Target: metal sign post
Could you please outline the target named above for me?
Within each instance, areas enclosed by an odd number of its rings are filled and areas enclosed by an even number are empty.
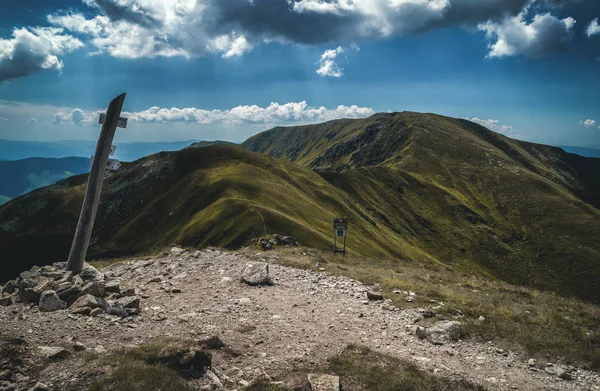
[[[115,148],[112,145],[117,126],[122,127],[126,127],[127,123],[126,119],[120,117],[121,112],[126,94],[122,94],[110,102],[108,109],[106,114],[100,114],[99,123],[103,125],[101,131],[96,148],[95,154],[92,158],[92,164],[88,180],[86,192],[68,260],[67,264],[67,268],[77,274],[81,272],[89,244],[98,207],[104,178],[105,170],[117,170],[120,166],[120,162],[115,159],[108,159],[109,155],[113,153]]]
[[[342,253],[342,255],[345,255],[346,249],[346,235],[348,227],[348,221],[347,216],[343,218],[336,218],[333,220],[334,238],[334,244],[333,249],[334,255],[338,253]],[[337,237],[343,237],[343,247],[338,249],[337,245]]]

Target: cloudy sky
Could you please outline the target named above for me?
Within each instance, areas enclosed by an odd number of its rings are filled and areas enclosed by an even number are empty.
[[[331,119],[364,117],[380,111],[421,111],[471,119],[508,136],[555,145],[600,146],[600,3],[596,0],[24,0],[0,2],[0,138],[19,140],[94,140],[98,135],[97,115],[115,95],[126,91],[125,113],[131,124],[117,133],[117,141],[164,141],[198,139],[239,141],[273,126],[320,122]]]

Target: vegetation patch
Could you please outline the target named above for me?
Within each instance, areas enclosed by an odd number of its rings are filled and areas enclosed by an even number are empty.
[[[431,374],[420,369],[414,364],[408,361],[377,353],[366,348],[350,345],[345,351],[329,360],[328,372],[340,377],[341,388],[346,391],[419,391],[423,390],[434,391],[465,391],[469,390],[484,391],[485,387],[463,380],[455,380]]]
[[[95,382],[88,389],[89,391],[112,390],[120,391],[131,390],[135,391],[140,390],[182,391],[192,390],[183,379],[202,377],[211,364],[211,354],[202,349],[190,347],[194,345],[190,342],[163,338],[129,349],[125,349],[121,351],[98,359],[103,363],[113,368],[110,374],[102,379]]]

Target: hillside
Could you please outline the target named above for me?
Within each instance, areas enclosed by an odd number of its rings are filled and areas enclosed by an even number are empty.
[[[598,184],[599,160],[570,155],[559,149],[512,140],[467,121],[426,114],[400,113],[376,115],[364,120],[344,120],[297,128],[277,128],[248,139],[243,146],[275,157],[271,157],[230,146],[215,146],[156,154],[127,165],[107,179],[90,251],[91,258],[151,252],[174,243],[198,247],[213,245],[235,249],[266,232],[295,236],[302,245],[324,249],[331,247],[331,223],[333,216],[348,215],[350,223],[348,246],[351,253],[400,262],[411,262],[496,278],[518,285],[528,285],[600,303],[600,247],[596,240],[600,232]],[[13,274],[36,263],[66,259],[84,191],[85,176],[78,176],[30,193],[0,208],[0,247],[9,249],[2,259],[4,269]]]
[[[0,195],[0,205],[2,205],[11,200],[9,199],[11,198],[2,195]]]
[[[19,196],[35,189],[53,184],[58,181],[70,176],[85,173],[89,171],[89,158],[72,157],[58,159],[50,158],[31,158],[13,161],[0,161],[0,194],[10,198],[15,198]]]

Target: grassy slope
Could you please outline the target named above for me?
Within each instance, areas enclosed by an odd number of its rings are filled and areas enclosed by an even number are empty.
[[[377,115],[369,119],[354,121],[343,120],[312,126],[293,128],[278,128],[260,134],[243,143],[246,148],[288,159],[322,171],[321,176],[349,196],[357,212],[372,222],[387,240],[382,246],[392,248],[414,260],[395,239],[402,238],[411,245],[433,256],[426,261],[443,263],[459,269],[494,276],[516,284],[524,284],[574,295],[598,302],[600,297],[600,248],[594,238],[600,233],[599,212],[594,206],[599,204],[598,177],[600,160],[583,158],[565,153],[561,149],[511,140],[470,122],[433,115],[401,113]],[[386,236],[390,229],[394,235]],[[351,244],[355,235],[349,237]]]
[[[193,148],[174,153],[161,153],[124,166],[121,171],[107,178],[89,253],[92,258],[149,252],[174,243],[193,246],[215,245],[230,248],[237,248],[252,238],[264,234],[262,218],[266,221],[267,231],[293,234],[302,243],[317,247],[329,247],[331,222],[334,216],[346,213],[351,219],[356,237],[350,245],[350,251],[380,255],[399,255],[395,249],[377,246],[380,231],[357,212],[348,197],[311,170],[291,163],[246,151],[237,147],[215,146],[206,148]],[[11,275],[32,265],[66,259],[84,193],[85,176],[71,177],[53,186],[37,190],[13,201],[9,207],[0,208],[0,247],[7,249],[1,269]],[[419,250],[413,248],[402,240],[397,238],[404,252],[419,254]]]

